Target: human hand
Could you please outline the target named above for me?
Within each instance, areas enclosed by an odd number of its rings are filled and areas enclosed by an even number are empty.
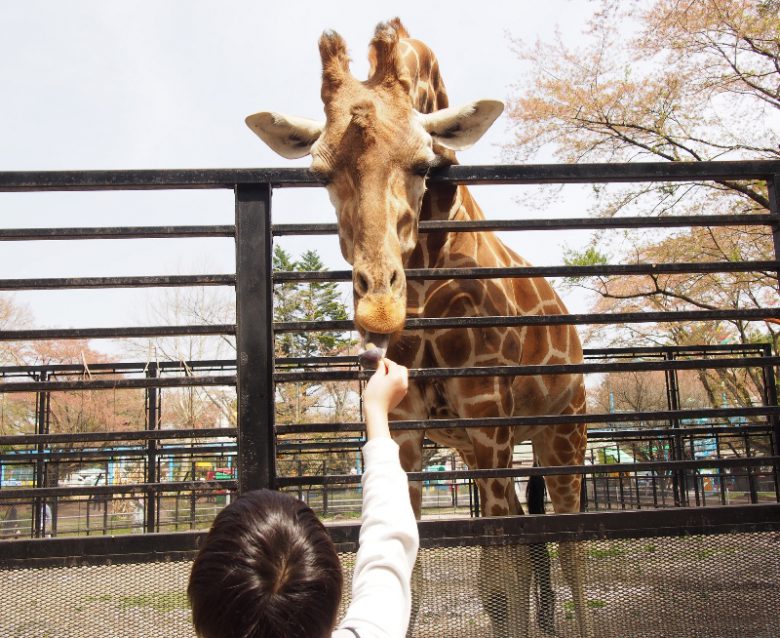
[[[388,412],[397,406],[406,394],[408,389],[408,371],[406,367],[399,365],[387,358],[380,360],[378,368],[369,380],[364,390],[363,397],[364,409],[368,434],[369,438],[380,435],[389,435],[387,424]]]

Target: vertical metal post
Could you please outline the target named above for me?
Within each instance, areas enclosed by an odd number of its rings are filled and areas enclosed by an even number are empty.
[[[674,470],[672,474],[675,506],[688,506],[688,500],[685,470]],[[676,411],[680,409],[679,389],[676,370],[665,370],[667,389],[668,409]],[[683,440],[680,434],[680,419],[671,419],[671,428],[675,432],[671,448],[671,460],[685,460]],[[669,362],[675,359],[674,352],[670,350],[665,353],[665,357]]]
[[[704,505],[703,500],[703,482],[701,478],[701,475],[698,469],[692,469],[690,475],[694,490],[695,501],[696,507]],[[692,459],[696,459],[694,436],[689,434],[689,445],[688,443],[690,458]],[[700,488],[700,482],[701,484],[701,491]]]
[[[156,387],[149,387],[146,391],[146,429],[151,430],[158,430],[160,425],[160,389]],[[157,482],[157,476],[156,465],[158,442],[156,438],[149,438],[147,446],[147,463],[145,480],[147,484],[153,484]],[[145,523],[145,532],[150,533],[155,532],[156,504],[156,491],[147,488],[146,492]],[[147,378],[154,379],[159,377],[159,370],[156,362],[151,362],[148,367],[146,374]]]
[[[105,534],[109,533],[109,522],[108,505],[113,499],[113,494],[106,493],[104,498],[102,499],[103,511],[103,533]],[[111,485],[111,475],[109,469],[110,461],[106,461],[105,466],[105,485]]]
[[[766,406],[778,407],[777,377],[774,366],[769,365],[763,368],[764,392],[764,400]],[[771,438],[772,440],[772,453],[776,456],[780,456],[780,419],[773,414],[768,417],[772,428]],[[773,469],[773,476],[775,485],[776,499],[780,503],[780,465],[775,463]],[[765,356],[771,356],[771,346],[766,346]]]
[[[717,469],[718,483],[719,488],[721,505],[727,505],[726,479],[726,475],[722,466],[719,465]],[[721,446],[721,438],[718,432],[715,433],[716,451],[716,457],[719,461],[722,459]]]
[[[48,412],[50,393],[46,391],[36,393],[36,416],[35,423],[37,435],[44,435],[48,433]],[[38,538],[42,537],[44,533],[45,510],[46,504],[45,499],[37,497],[33,499],[32,516],[32,525],[31,536]],[[40,443],[35,447],[38,457],[35,463],[34,487],[39,488],[46,487],[46,464],[45,460],[46,444]],[[39,378],[40,383],[46,382],[49,374],[45,371],[41,371]],[[50,520],[45,522],[50,525]]]
[[[191,489],[189,499],[189,529],[195,529],[196,524],[197,502],[196,504],[197,493]],[[196,462],[195,457],[191,457],[190,461],[191,463],[191,475],[193,483],[196,479]]]
[[[271,212],[271,184],[243,184],[236,186],[236,277],[238,445],[238,476],[240,492],[263,488],[274,488],[276,464],[274,429],[274,356]]]
[[[773,218],[771,225],[773,237],[773,241],[775,256],[775,260],[780,260],[780,220],[778,219],[780,216],[780,174],[774,174],[767,179],[767,186],[769,205],[769,213]],[[780,287],[780,270],[778,273],[778,287]]]
[[[780,174],[773,174],[767,181],[767,185],[769,204],[769,213],[774,218],[771,225],[773,237],[774,253],[774,259],[780,261]],[[775,369],[769,366],[764,369],[765,395],[767,405],[778,406],[778,396]],[[774,415],[770,417],[772,426],[773,450],[774,455],[780,455],[780,420]],[[780,469],[776,463],[774,469],[774,478],[777,497],[780,501]],[[771,347],[768,345],[766,354],[771,356]],[[780,289],[780,271],[778,271],[778,286]]]
[[[758,495],[754,472],[752,464],[745,467],[747,478],[750,497],[750,503],[754,504],[758,502]],[[743,435],[744,446],[745,450],[745,456],[748,460],[753,456],[753,452],[751,448],[751,438],[750,433],[746,431]]]

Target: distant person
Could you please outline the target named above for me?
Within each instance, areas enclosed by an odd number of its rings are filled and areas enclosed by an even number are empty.
[[[47,502],[44,506],[43,515],[43,531],[46,538],[52,538],[52,511],[50,506]]]
[[[407,369],[385,359],[366,385],[364,397],[367,437],[363,450],[365,465],[363,477],[363,520],[353,579],[351,604],[337,626],[337,615],[342,593],[342,574],[340,561],[328,533],[313,511],[304,502],[284,493],[260,489],[243,495],[219,512],[192,566],[188,589],[195,630],[200,638],[404,638],[408,626],[411,608],[411,576],[419,543],[416,521],[409,501],[407,476],[400,466],[398,445],[389,437],[388,412],[407,394]]]
[[[132,525],[133,531],[143,533],[144,529],[145,513],[144,503],[142,499],[134,496],[130,501],[132,508]]]
[[[15,504],[12,504],[8,509],[2,522],[0,529],[4,538],[19,536],[20,534],[19,516],[17,508]]]

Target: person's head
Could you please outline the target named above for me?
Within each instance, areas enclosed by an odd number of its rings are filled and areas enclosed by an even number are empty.
[[[286,494],[267,490],[259,490],[244,494],[218,514],[194,562],[190,576],[188,591],[195,630],[201,638],[317,638],[329,636],[335,624],[342,592],[342,574],[340,562],[334,546],[322,523],[306,504]]]

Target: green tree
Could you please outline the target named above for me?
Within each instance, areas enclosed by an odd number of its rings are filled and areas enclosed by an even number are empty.
[[[274,295],[274,314],[276,322],[295,321],[343,321],[348,319],[347,307],[341,298],[337,283],[310,281],[302,283],[283,282],[275,286]],[[277,335],[277,351],[284,356],[293,357],[308,357],[332,355],[343,351],[352,344],[351,338],[343,332],[331,331],[302,331],[292,333],[284,332]],[[326,270],[318,253],[314,250],[306,250],[296,262],[284,249],[276,245],[273,256],[274,271],[318,272]]]
[[[346,320],[348,316],[347,307],[340,298],[340,292],[337,283],[310,281],[301,283],[293,282],[278,282],[274,288],[274,320],[278,323],[308,321]],[[338,420],[347,415],[349,391],[345,391],[342,384],[328,384],[296,382],[287,384],[279,384],[277,388],[277,421],[281,423],[297,423],[313,419],[320,421],[328,408]],[[312,365],[307,361],[315,358],[342,354],[355,344],[348,333],[336,331],[297,331],[280,331],[276,333],[275,350],[281,365],[288,370],[312,369]],[[297,261],[278,244],[274,249],[273,260],[274,271],[299,272],[317,272],[326,270],[316,250],[306,250]],[[285,363],[286,359],[298,360],[294,363]]]
[[[340,382],[292,382],[276,384],[276,423],[285,424],[331,420],[336,421],[357,420],[357,395],[355,384]],[[274,285],[274,322],[325,321],[342,321],[348,319],[348,310],[336,283],[311,281],[302,283],[281,282]],[[275,337],[275,352],[282,370],[293,371],[323,369],[314,362],[317,357],[335,356],[348,353],[355,343],[347,332],[327,331],[278,331]],[[326,455],[305,453],[279,458],[279,469],[281,474],[318,473],[324,460],[330,471],[346,471],[354,465],[354,455],[334,452]],[[307,250],[296,260],[278,244],[274,249],[273,260],[274,271],[301,272],[317,272],[326,270],[316,250]],[[312,435],[306,440],[322,442],[327,437]],[[301,436],[281,438],[299,441]],[[293,358],[294,363],[284,362]]]

